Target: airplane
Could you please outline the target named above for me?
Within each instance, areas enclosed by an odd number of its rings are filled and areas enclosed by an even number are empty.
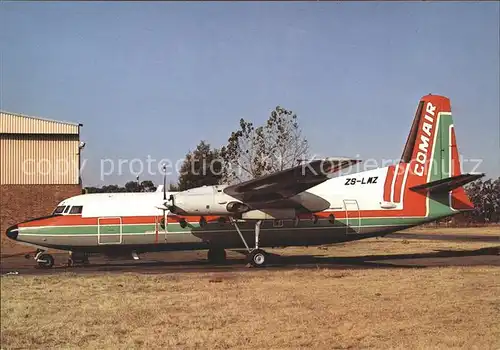
[[[34,258],[40,268],[52,268],[55,259],[46,250],[52,249],[69,251],[68,265],[89,264],[89,255],[102,254],[114,258],[139,259],[139,254],[158,251],[189,250],[208,250],[208,261],[215,263],[225,263],[227,249],[245,252],[250,266],[261,267],[268,265],[269,255],[262,247],[313,246],[352,241],[381,236],[474,209],[462,186],[482,177],[484,173],[462,173],[449,97],[429,94],[420,99],[400,161],[385,167],[344,175],[338,173],[357,163],[359,159],[339,158],[317,159],[277,172],[239,183],[200,187],[178,192],[167,192],[164,184],[161,191],[146,193],[116,193],[82,194],[63,200],[50,215],[22,222],[7,228],[6,236],[21,243],[35,246],[37,250]]]

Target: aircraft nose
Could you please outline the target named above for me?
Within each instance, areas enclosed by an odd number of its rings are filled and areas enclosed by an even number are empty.
[[[10,227],[9,227],[6,232],[6,236],[11,239],[16,240],[17,240],[18,234],[18,225],[14,225]]]

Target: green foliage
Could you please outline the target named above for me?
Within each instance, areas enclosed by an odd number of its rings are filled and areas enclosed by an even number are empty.
[[[251,122],[240,119],[239,129],[231,133],[227,146],[221,149],[221,155],[224,161],[224,182],[242,181],[289,168],[297,164],[298,160],[308,158],[308,142],[302,135],[298,124],[297,115],[290,110],[277,106],[271,113],[264,125],[256,127]]]
[[[212,149],[210,145],[204,141],[201,141],[197,146],[195,150],[186,154],[186,157],[180,169],[180,175],[177,185],[170,185],[170,191],[181,191],[205,185],[209,186],[219,184],[222,177],[222,161],[220,157],[220,151],[217,149]]]
[[[168,191],[173,192],[178,192],[179,190],[179,188],[177,184],[170,184],[168,187]]]
[[[475,210],[467,213],[463,213],[463,217],[467,222],[482,223],[493,223],[500,222],[500,177],[495,180],[491,179],[484,181],[480,178],[464,187],[471,201],[475,205]]]

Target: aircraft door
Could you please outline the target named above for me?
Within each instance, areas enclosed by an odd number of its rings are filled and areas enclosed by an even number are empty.
[[[358,202],[355,200],[344,200],[344,205],[346,212],[346,233],[349,234],[357,233],[361,233],[360,216],[360,212]]]
[[[109,244],[122,244],[123,235],[122,228],[122,217],[101,217],[97,219],[98,223],[97,231],[98,237],[98,244],[102,245]]]

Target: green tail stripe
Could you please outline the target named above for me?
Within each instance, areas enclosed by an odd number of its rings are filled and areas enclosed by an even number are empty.
[[[450,171],[451,150],[450,147],[450,126],[453,125],[452,113],[440,113],[436,125],[436,138],[434,152],[429,169],[430,173],[429,183],[430,182],[447,178],[451,176]],[[449,215],[453,212],[450,207],[449,197],[448,193],[437,193],[429,195],[429,210],[428,217],[435,218]]]

